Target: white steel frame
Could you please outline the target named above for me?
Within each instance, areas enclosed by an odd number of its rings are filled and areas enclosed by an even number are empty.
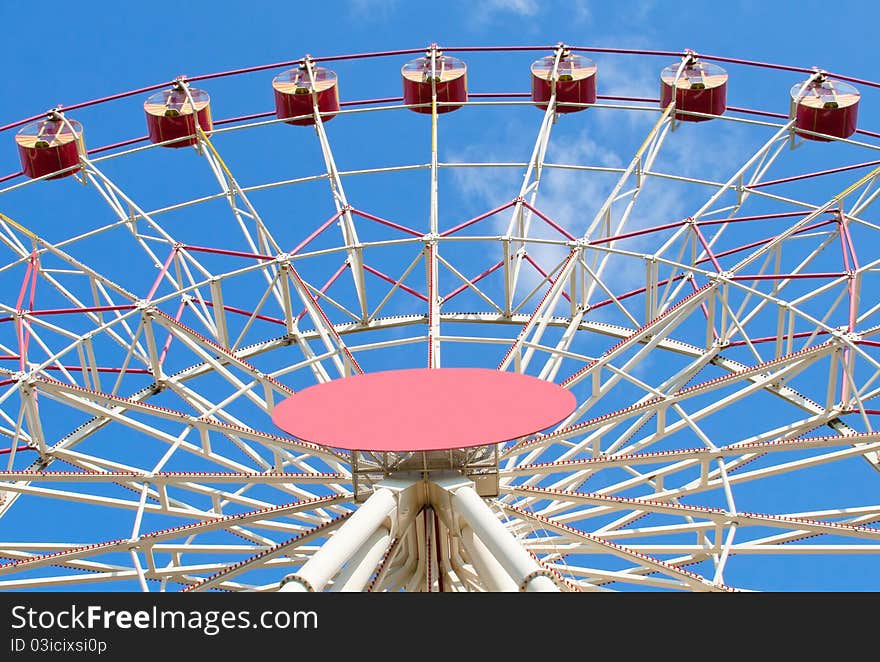
[[[557,114],[555,88],[526,163],[449,163],[440,161],[436,87],[431,103],[429,163],[340,171],[315,99],[315,129],[324,169],[312,176],[243,187],[221,155],[224,133],[259,128],[277,121],[253,121],[199,135],[198,149],[220,192],[150,211],[104,173],[104,162],[155,147],[119,150],[97,159],[82,153],[78,177],[109,206],[115,222],[53,243],[27,228],[27,220],[0,215],[0,241],[11,254],[0,274],[26,273],[19,299],[0,302],[0,314],[11,318],[18,346],[0,343],[0,352],[19,359],[15,368],[0,362],[0,434],[8,451],[0,482],[0,591],[128,580],[142,590],[597,591],[622,587],[709,591],[731,590],[724,577],[737,555],[851,555],[880,553],[880,501],[793,512],[746,512],[736,505],[740,485],[862,458],[866,467],[880,468],[880,435],[873,431],[872,401],[880,394],[877,305],[861,288],[880,266],[872,246],[853,246],[851,229],[877,231],[869,213],[880,192],[880,169],[856,170],[850,184],[828,200],[809,201],[771,193],[769,174],[797,142],[792,120],[775,122],[728,115],[711,121],[751,126],[768,138],[721,182],[662,172],[654,166],[677,124],[675,110],[613,102],[593,104],[606,112],[655,113],[655,123],[624,168],[546,161]],[[366,476],[363,496],[353,481],[350,455],[280,435],[268,422],[275,403],[294,394],[285,377],[304,374],[319,383],[363,372],[357,356],[426,347],[426,366],[440,367],[443,347],[465,343],[501,354],[498,370],[526,371],[581,393],[576,411],[552,431],[498,446],[498,497],[479,497],[464,470],[414,472],[405,455],[363,454],[357,459]],[[338,242],[330,249],[286,251],[250,199],[260,191],[326,179],[336,212],[318,230],[339,226]],[[125,539],[81,541],[21,539],[1,524],[21,497],[51,505],[60,501],[132,512],[132,530]],[[445,231],[439,221],[441,169],[521,168],[523,184],[509,203]],[[417,231],[359,209],[344,191],[347,178],[425,169],[429,176],[427,226]],[[203,249],[177,240],[162,220],[170,213],[224,198],[251,262],[219,272],[202,258]],[[618,178],[580,236],[571,236],[540,203],[541,176],[552,171],[613,173]],[[121,229],[157,267],[156,282],[144,298],[72,254],[80,242]],[[646,252],[633,249],[627,238],[657,229],[632,227],[643,189],[674,181],[704,189],[706,201]],[[718,249],[741,225],[752,197],[797,213],[781,232],[762,232],[722,268]],[[786,414],[785,424],[767,422],[757,433],[713,433],[705,421],[764,394],[775,396]],[[146,466],[90,451],[89,440],[108,428],[120,437],[164,443],[160,460]],[[233,284],[252,275],[262,280],[239,334],[230,332]],[[401,274],[377,274],[364,257],[388,246],[411,251],[409,265]],[[633,305],[616,284],[612,268],[623,261],[644,266],[645,282]],[[806,293],[795,287],[839,243],[845,264]],[[478,276],[443,252],[453,242],[466,242],[494,265]],[[85,421],[58,438],[45,433],[46,403],[74,412]],[[537,285],[526,284],[530,246],[553,246],[562,257],[546,267]],[[26,301],[38,281],[68,302],[69,310],[44,315]],[[483,310],[460,311],[440,289],[441,273],[485,304]],[[415,294],[425,303],[422,314],[380,316],[390,298]],[[344,264],[327,284],[311,281],[309,261],[336,255]],[[458,233],[492,215],[510,214],[502,236]],[[258,368],[264,354],[294,346],[299,361],[267,372]],[[395,232],[389,239],[362,241],[357,230],[360,219],[376,220]],[[268,309],[280,310],[281,337],[262,336],[253,329]],[[644,366],[658,356],[675,358],[676,371],[652,382]],[[170,344],[191,357],[189,368],[168,373],[164,359]],[[387,104],[340,110],[338,123],[351,114],[408,112]],[[211,471],[173,471],[165,467],[183,456]],[[177,518],[185,524],[162,529],[143,526],[149,517]],[[605,341],[606,348],[589,356],[577,341],[587,336]],[[228,389],[223,399],[199,387],[210,376]],[[137,391],[127,387],[135,368],[153,381]],[[0,190],[0,199],[27,187],[52,185],[21,181]],[[149,402],[164,392],[184,403],[176,409]],[[463,113],[515,102],[469,101]],[[348,280],[353,296],[342,300],[330,286]],[[614,324],[594,315],[600,303],[616,312]],[[472,336],[443,333],[452,324],[474,328]],[[873,153],[880,145],[852,139],[841,141]],[[493,273],[501,278],[497,293],[479,283]],[[558,239],[534,234],[538,223],[550,224]],[[624,404],[615,399],[623,386],[640,394]],[[424,261],[423,296],[411,283]],[[73,315],[90,326],[86,332],[63,322]],[[821,317],[811,305],[835,297]],[[111,346],[124,357],[107,370]],[[600,488],[588,488],[588,479],[611,476]],[[793,262],[785,250],[810,244]],[[378,334],[393,328],[407,333],[389,340]],[[255,413],[245,421],[236,412],[247,406]],[[37,458],[24,467],[18,457],[26,452]]]

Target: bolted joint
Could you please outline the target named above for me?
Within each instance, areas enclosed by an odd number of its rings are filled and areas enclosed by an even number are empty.
[[[295,582],[304,588],[305,592],[316,593],[315,589],[309,581],[295,573],[286,576],[279,582],[279,592],[287,584],[291,582]]]
[[[546,569],[542,568],[529,573],[525,576],[519,585],[519,592],[525,592],[528,590],[528,586],[532,581],[534,579],[538,577],[546,577],[552,581],[554,585],[558,586],[556,579],[552,572]]]
[[[817,82],[821,82],[825,80],[827,76],[827,71],[816,66],[812,66],[813,73],[810,78]]]
[[[22,372],[18,373],[15,373],[21,376],[17,379],[21,392],[29,397],[35,393],[39,379],[37,377],[36,373],[32,372]]]
[[[715,275],[715,278],[710,277],[711,280],[727,281],[731,279],[734,275],[733,271],[726,270],[720,272]]]
[[[570,55],[570,49],[563,41],[559,41],[556,46],[554,50],[561,53],[564,58]]]
[[[151,301],[144,299],[139,299],[134,302],[135,309],[140,311],[144,313],[150,314],[155,311],[155,305]]]

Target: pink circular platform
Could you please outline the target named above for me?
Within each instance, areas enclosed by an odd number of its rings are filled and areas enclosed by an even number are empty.
[[[307,388],[277,405],[272,415],[273,422],[280,428],[301,440],[347,450],[403,452],[455,449],[498,443],[535,433],[561,421],[574,410],[576,402],[572,393],[553,383],[522,374],[479,368],[426,368],[387,371],[347,377]]]

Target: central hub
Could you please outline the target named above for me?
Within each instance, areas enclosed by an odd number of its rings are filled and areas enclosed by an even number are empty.
[[[310,387],[283,401],[273,410],[272,419],[279,428],[302,440],[351,452],[353,481],[358,499],[368,492],[370,484],[396,474],[418,472],[424,473],[454,470],[472,478],[483,495],[497,494],[497,444],[536,433],[560,422],[575,410],[576,400],[572,393],[553,383],[526,375],[481,368],[424,368],[387,371],[346,377]]]
[[[481,368],[426,368],[388,371],[352,376],[309,387],[280,403],[273,412],[272,419],[277,426],[301,440],[340,449],[377,452],[447,451],[495,444],[535,433],[561,421],[575,409],[575,398],[570,392],[555,384],[526,375]]]

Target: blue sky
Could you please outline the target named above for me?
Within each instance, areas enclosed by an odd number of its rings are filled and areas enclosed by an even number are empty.
[[[357,0],[332,3],[216,2],[208,10],[197,2],[176,2],[177,11],[161,11],[136,3],[80,2],[61,19],[43,6],[18,0],[6,0],[0,7],[0,18],[7,27],[1,47],[9,65],[0,81],[0,119],[9,120],[61,103],[70,103],[184,74],[193,75],[291,59],[310,53],[316,55],[418,47],[435,41],[443,45],[542,44],[567,43],[679,51],[686,48],[713,54],[844,71],[856,77],[869,77],[875,60],[870,53],[876,9],[866,0],[829,4],[815,0],[774,2],[746,1],[695,7],[658,1],[610,2],[514,0],[448,1],[431,9],[400,0]]]
[[[7,26],[0,47],[8,64],[0,81],[0,126],[60,104],[67,105],[172,79],[295,59],[307,53],[316,56],[425,47],[433,41],[443,46],[556,44],[675,51],[691,48],[699,53],[822,69],[877,80],[876,26],[880,11],[870,2],[818,2],[735,2],[685,5],[671,2],[502,1],[423,3],[363,0],[317,3],[176,2],[167,12],[146,4],[82,2],[64,7],[5,0],[0,5],[0,25]],[[508,116],[491,109],[493,121],[476,123],[465,114],[452,114],[440,125],[447,160],[525,159],[541,116],[532,109],[519,108]],[[310,173],[300,162],[318,155],[310,132],[275,126],[249,137],[227,134],[216,142],[244,184]],[[368,134],[357,121],[327,124],[341,169],[412,162],[411,146],[425,137],[423,120],[408,113],[397,127],[382,134]],[[207,173],[183,180],[196,156],[181,153],[173,164],[153,152],[135,158],[131,169],[107,161],[106,170],[154,208],[217,187]],[[643,117],[620,123],[597,114],[588,127],[559,129],[565,138],[551,146],[551,157],[560,162],[576,162],[588,156],[601,166],[624,166],[650,125]],[[667,164],[689,175],[721,178],[726,166],[752,151],[764,134],[713,127],[687,127],[669,151]],[[854,559],[847,570],[787,556],[730,578],[770,588],[839,587],[858,590],[875,557],[867,555]],[[510,199],[518,186],[519,171],[448,176],[444,191],[453,194],[441,211],[448,225]],[[204,83],[212,94],[215,119],[271,110],[270,82],[274,71]],[[785,71],[759,76],[751,69],[732,66],[729,104],[786,113],[786,92],[802,76]],[[83,122],[90,148],[145,134],[138,98],[70,114]],[[656,74],[668,61],[599,57],[599,93],[656,96]],[[367,61],[339,66],[342,99],[399,95],[398,62]],[[54,197],[20,194],[0,202],[0,210],[56,241],[70,235]],[[537,55],[521,54],[496,72],[489,57],[465,54],[473,91],[527,91],[527,63]],[[605,180],[583,186],[560,174],[546,181],[544,201],[562,224],[579,229],[580,206],[606,188]],[[93,243],[75,254],[143,289],[151,282],[148,265],[112,250],[110,243]],[[352,181],[355,206],[396,220],[413,218],[413,199]],[[872,478],[857,467],[858,480],[849,483],[845,473],[823,490],[827,499],[808,507],[875,502]],[[63,196],[69,217],[99,225],[99,205],[81,200],[75,183],[65,180],[39,188]],[[685,194],[649,199],[658,218],[680,218],[695,202]],[[850,152],[807,145],[802,152],[815,169],[852,162]],[[222,244],[226,239],[172,217],[171,226],[191,243]],[[859,126],[880,131],[879,94],[865,90]],[[10,131],[0,135],[0,177],[19,169]],[[316,223],[329,217],[329,209],[307,199],[298,210]],[[745,491],[742,500],[756,510],[773,508],[776,501]],[[779,494],[808,492],[806,485],[787,478],[780,483]],[[473,353],[449,354],[451,362],[474,363]],[[93,524],[84,537],[113,537]],[[286,209],[267,192],[264,209]],[[284,227],[280,235],[293,242],[302,234]],[[394,274],[399,257],[388,255],[388,271]],[[408,304],[395,300],[391,310],[405,313]],[[16,520],[22,527],[33,511],[23,511]],[[764,413],[773,420],[776,405],[765,404]],[[379,369],[383,362],[365,359],[365,367]],[[168,355],[185,367],[189,357]],[[124,518],[117,524],[122,532],[131,522]],[[15,287],[4,275],[0,287]],[[401,175],[401,189],[412,182]],[[827,194],[840,189],[831,181]],[[777,507],[789,507],[782,495]]]

